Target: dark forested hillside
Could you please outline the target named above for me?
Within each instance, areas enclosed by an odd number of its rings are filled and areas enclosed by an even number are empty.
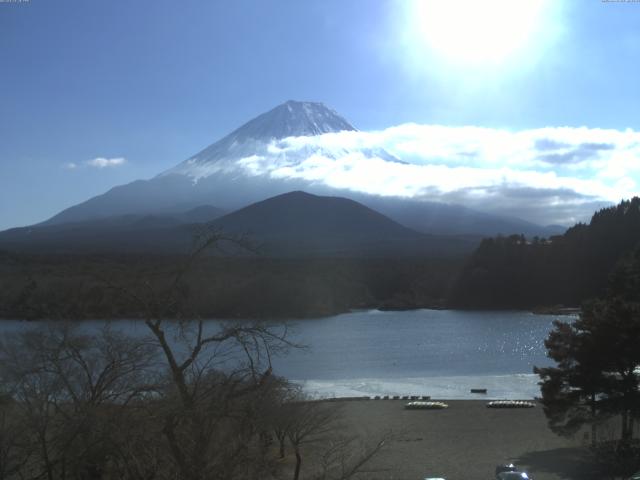
[[[200,316],[214,318],[298,318],[335,314],[357,308],[401,309],[439,306],[444,304],[446,294],[461,265],[462,259],[372,258],[351,258],[279,259],[260,257],[200,258],[184,279],[184,311],[197,312]],[[186,262],[183,256],[130,255],[91,256],[87,255],[31,255],[0,252],[0,318],[19,319],[33,319],[140,318],[146,313],[124,292],[135,293],[151,289],[160,295],[173,283],[177,270]]]
[[[613,207],[602,209],[594,214],[589,224],[578,224],[568,230],[564,235],[528,241],[522,235],[484,239],[463,269],[452,290],[451,302],[454,306],[469,308],[531,308],[539,306],[564,305],[577,305],[586,299],[601,295],[606,288],[609,277],[617,263],[632,251],[640,242],[640,198],[636,197]]]

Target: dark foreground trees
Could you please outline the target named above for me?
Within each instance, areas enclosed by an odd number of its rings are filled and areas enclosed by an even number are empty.
[[[553,329],[545,343],[550,357],[557,363],[557,367],[535,368],[534,372],[540,375],[543,403],[550,427],[557,433],[571,435],[587,424],[592,426],[592,442],[597,441],[596,426],[612,416],[620,416],[620,438],[627,441],[633,438],[634,422],[640,415],[640,347],[640,310],[636,304],[627,303],[619,299],[591,302],[583,308],[580,318],[570,323],[556,321]]]
[[[624,478],[640,468],[640,443],[637,438],[637,427],[640,414],[640,313],[637,304],[631,304],[618,299],[608,299],[591,303],[583,308],[580,318],[572,323],[557,322],[545,343],[549,356],[558,363],[556,367],[533,369],[541,378],[542,403],[551,429],[560,435],[571,436],[586,427],[590,428],[591,448],[605,478]]]
[[[335,480],[353,478],[382,447],[387,438],[381,437],[367,443],[349,432],[335,403],[310,401],[285,380],[272,374],[270,367],[260,368],[265,347],[276,335],[265,327],[254,325],[224,325],[208,333],[202,321],[187,325],[171,324],[154,338],[147,335],[131,337],[110,327],[88,334],[79,327],[60,324],[29,330],[3,340],[0,358],[0,378],[3,391],[0,400],[0,479],[124,479],[153,480],[253,479],[300,478]],[[283,459],[274,437],[282,434]]]
[[[11,473],[0,478],[45,478],[49,480],[63,478],[101,478],[108,463],[120,463],[119,435],[127,430],[127,426],[137,421],[134,405],[155,388],[149,368],[155,357],[152,345],[130,339],[107,328],[94,337],[85,336],[66,326],[52,327],[44,329],[30,329],[16,337],[3,339],[0,370],[4,399],[1,412],[12,424],[2,432],[5,451],[11,452],[3,469]],[[15,422],[21,426],[20,431],[16,433]]]
[[[579,318],[572,322],[554,322],[554,328],[545,342],[549,355],[556,363],[555,367],[533,369],[541,378],[542,403],[551,429],[560,435],[573,435],[585,426],[590,426],[592,446],[602,449],[600,442],[609,441],[617,454],[611,456],[618,464],[629,461],[630,468],[635,468],[640,458],[636,435],[640,410],[640,292],[637,288],[640,269],[640,256],[637,250],[621,262],[614,272],[607,297],[584,305]],[[617,436],[612,438],[610,425],[616,426]],[[597,435],[605,424],[607,435]],[[618,457],[620,452],[624,453],[625,459]]]
[[[304,478],[351,479],[382,446],[383,440],[366,445],[348,440],[334,411],[323,403],[306,401],[287,381],[272,374],[271,358],[293,346],[288,340],[286,325],[271,325],[249,322],[204,322],[191,310],[184,279],[200,253],[223,238],[209,235],[162,289],[143,281],[135,290],[111,284],[110,288],[138,303],[145,316],[128,335],[117,323],[98,331],[57,322],[45,328],[28,328],[10,338],[4,338],[0,350],[0,479],[61,479],[212,480],[296,478],[307,465]],[[272,436],[284,432],[284,448],[295,452],[297,461],[289,454],[282,460]]]

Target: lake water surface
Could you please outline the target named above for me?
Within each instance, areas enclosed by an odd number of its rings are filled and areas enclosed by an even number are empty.
[[[552,364],[545,354],[544,341],[556,316],[536,315],[526,312],[490,312],[443,310],[421,310],[397,312],[383,312],[375,310],[355,312],[324,318],[292,322],[292,339],[307,346],[304,350],[292,350],[288,355],[274,359],[274,372],[301,383],[310,394],[319,396],[386,395],[430,395],[434,398],[532,398],[539,395],[538,380],[532,373],[533,366],[543,366]],[[116,321],[115,325],[133,334],[146,334],[145,325],[134,321]],[[34,325],[26,322],[0,321],[0,332],[4,333]],[[487,388],[487,395],[470,394],[470,388]],[[89,321],[84,328],[99,328],[105,322]],[[211,327],[216,326],[216,320],[210,320]]]
[[[538,377],[532,374],[533,366],[551,365],[544,347],[544,341],[556,316],[536,315],[526,312],[492,312],[441,310],[417,310],[400,312],[385,312],[375,311],[357,312],[298,323],[295,335],[310,346],[308,352],[294,351],[289,356],[278,361],[277,365],[284,376],[303,381],[307,390],[322,396],[377,395],[430,395],[435,398],[532,398],[539,395]],[[470,393],[470,388],[488,388],[486,397]]]

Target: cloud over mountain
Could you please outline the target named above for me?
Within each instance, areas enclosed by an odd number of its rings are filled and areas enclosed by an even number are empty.
[[[249,175],[264,175],[279,179],[300,179],[365,193],[461,203],[497,213],[524,216],[534,221],[569,224],[586,218],[599,206],[638,194],[640,178],[640,132],[568,127],[553,127],[512,132],[500,129],[475,127],[451,127],[436,125],[403,124],[383,130],[370,132],[344,131],[312,136],[289,137],[272,141],[264,150],[238,160],[235,165]],[[376,152],[388,152],[401,162],[377,157]],[[300,152],[313,152],[306,157]]]
[[[99,216],[167,211],[208,204],[231,211],[282,193],[301,190],[320,195],[341,196],[355,200],[395,218],[417,203],[432,213],[446,203],[508,219],[518,218],[540,225],[569,225],[589,219],[595,209],[636,195],[640,176],[640,133],[632,130],[553,127],[516,131],[487,127],[404,124],[377,131],[359,131],[335,111],[321,103],[292,101],[284,103],[250,120],[225,136],[173,167],[148,180],[141,180],[117,187],[64,211],[52,218],[53,222],[76,221]],[[95,158],[90,165],[101,168],[123,165],[125,158]],[[414,228],[427,228],[412,222],[430,215],[415,211],[414,217],[402,221]]]

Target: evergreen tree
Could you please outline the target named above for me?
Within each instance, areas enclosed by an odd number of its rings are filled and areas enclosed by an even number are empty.
[[[608,278],[616,264],[640,244],[640,196],[596,212],[588,225],[580,223],[568,229],[565,234],[529,242],[520,234],[483,240],[464,267],[453,285],[450,299],[453,306],[468,308],[532,308],[559,305],[579,305],[587,299],[601,296],[606,293]],[[640,275],[639,266],[636,273]],[[640,286],[638,281],[633,285]]]
[[[533,369],[541,378],[542,403],[551,428],[557,433],[565,435],[573,434],[585,424],[592,424],[592,442],[596,440],[595,432],[597,424],[604,419],[619,415],[621,423],[620,436],[625,443],[633,438],[634,423],[640,416],[640,301],[640,248],[617,265],[612,276],[607,298],[584,304],[580,317],[571,323],[556,321],[554,327],[545,343],[549,355],[556,363],[555,367]]]

